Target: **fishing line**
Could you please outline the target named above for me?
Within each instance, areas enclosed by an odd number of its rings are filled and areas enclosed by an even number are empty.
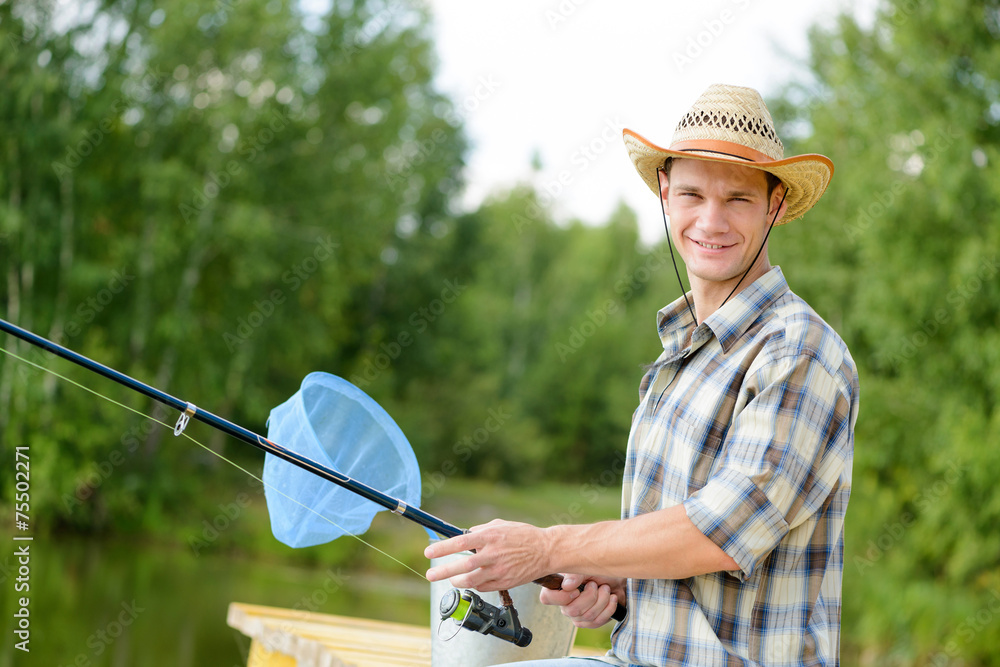
[[[743,274],[733,289],[719,307],[720,309],[731,298],[752,268],[766,245],[769,235],[775,224],[778,215],[784,202],[789,189],[782,182],[783,192],[782,197],[780,201],[760,247],[754,257],[747,269]]]
[[[733,295],[755,264],[766,244],[770,233],[774,226],[777,218],[788,192],[788,188],[782,181],[783,194],[760,247],[744,273],[728,295],[716,310],[721,309]],[[694,322],[698,322],[694,309],[688,299],[687,294],[680,276],[676,261],[674,257],[673,246],[662,194],[660,194],[660,207],[669,247],[674,268],[685,302]],[[658,184],[662,191],[662,181],[659,174],[664,173],[663,167],[658,167],[656,172]]]
[[[76,364],[182,413],[174,429],[175,436],[182,434],[189,418],[194,418],[236,439],[263,450],[273,457],[291,464],[416,523],[444,538],[456,537],[468,532],[420,509],[416,503],[390,496],[373,487],[289,449],[233,423],[148,385],[22,328],[0,319],[0,330]],[[350,534],[364,544],[426,580],[426,576],[357,536],[364,530],[346,531],[335,522],[312,508],[280,491],[189,436],[191,441],[264,484],[266,494],[272,491],[340,530],[340,535]],[[168,424],[163,423],[84,385],[0,347],[5,354],[62,379],[112,403],[169,428]],[[395,426],[390,417],[365,394],[345,380],[321,373],[312,373],[302,383],[316,376],[326,377],[332,381],[351,388],[354,398],[363,397],[384,416],[385,421]],[[560,574],[548,574],[533,581],[538,584],[553,590],[561,589],[563,578]],[[619,604],[613,618],[623,621],[628,611]],[[275,537],[291,546],[295,546],[283,539],[275,532]],[[265,477],[269,467],[265,460]],[[385,424],[380,424],[380,428],[385,432]],[[275,528],[272,514],[272,533]],[[399,437],[406,441],[400,431]],[[412,458],[412,450],[407,450]]]
[[[697,317],[689,299],[678,269],[673,249],[673,245],[672,241],[662,194],[660,194],[660,207],[667,238],[672,261],[676,276],[680,285],[685,302],[695,324],[698,323]],[[663,172],[663,167],[657,167],[657,181],[662,193],[662,182],[659,175]]]
[[[426,576],[358,536],[347,532],[344,528],[328,517],[283,492],[256,475],[195,439],[186,432],[180,432],[181,435],[208,452],[258,481],[264,486],[283,496],[329,523],[358,541],[407,569],[426,581]],[[146,419],[170,429],[174,427],[121,402],[116,400],[44,366],[39,365],[0,346],[0,351],[11,357],[52,375],[111,403],[134,413]]]

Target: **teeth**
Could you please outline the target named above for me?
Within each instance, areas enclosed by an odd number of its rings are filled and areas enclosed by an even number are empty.
[[[722,245],[717,245],[709,244],[701,242],[695,242],[697,243],[703,247],[710,249],[719,249],[723,247]]]

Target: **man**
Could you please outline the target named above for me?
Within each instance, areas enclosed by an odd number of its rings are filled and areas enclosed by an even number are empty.
[[[623,487],[622,520],[586,525],[538,527],[498,520],[472,529],[471,533],[434,544],[424,552],[431,558],[472,549],[476,554],[428,570],[430,581],[450,578],[452,585],[487,591],[510,588],[554,571],[568,573],[561,591],[541,591],[542,602],[559,605],[579,628],[605,624],[621,603],[628,616],[615,627],[607,662],[620,665],[839,665],[843,524],[849,496],[859,389],[854,363],[841,338],[789,288],[779,267],[769,265],[767,241],[771,226],[801,217],[824,193],[834,167],[827,157],[807,154],[786,159],[762,97],[752,89],[714,84],[679,122],[669,149],[662,149],[627,129],[624,134],[627,150],[639,174],[661,200],[670,238],[684,260],[692,290],[658,313],[658,331],[664,350],[640,383],[640,404],[633,416]]]

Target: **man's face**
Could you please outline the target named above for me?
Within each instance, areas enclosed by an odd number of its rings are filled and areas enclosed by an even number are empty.
[[[661,193],[670,223],[671,237],[685,263],[693,288],[698,281],[700,288],[728,293],[737,283],[760,249],[768,227],[781,198],[782,186],[777,187],[768,202],[766,177],[763,172],[748,167],[690,159],[675,159],[672,163],[668,180],[661,177]],[[765,248],[742,284],[745,288],[770,268]]]

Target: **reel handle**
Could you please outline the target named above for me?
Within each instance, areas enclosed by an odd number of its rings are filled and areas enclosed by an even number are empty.
[[[551,590],[561,590],[564,577],[559,574],[549,574],[533,581],[533,582]],[[626,618],[627,610],[619,602],[612,618],[617,621],[622,621]],[[585,584],[581,584],[578,588],[581,592],[585,589]]]

